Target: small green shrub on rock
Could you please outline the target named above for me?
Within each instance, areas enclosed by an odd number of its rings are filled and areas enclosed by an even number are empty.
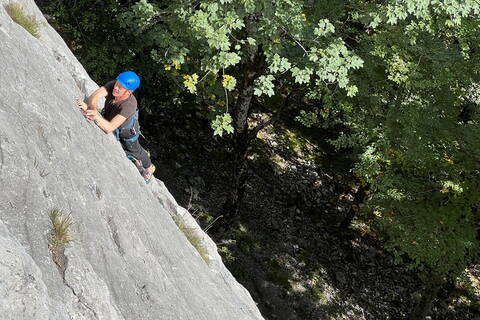
[[[71,215],[65,213],[59,209],[55,208],[49,211],[49,216],[52,226],[49,237],[48,246],[51,252],[53,261],[54,261],[63,277],[66,269],[67,261],[64,252],[66,247],[74,240],[73,237],[71,228],[73,223]]]
[[[36,19],[34,15],[27,15],[24,10],[24,9],[20,4],[16,3],[11,3],[3,6],[14,22],[20,25],[35,37],[39,38],[40,23]]]
[[[51,246],[58,247],[60,246],[65,247],[73,241],[73,238],[71,228],[73,222],[70,214],[65,213],[59,209],[52,209],[49,214],[50,219],[52,224],[52,228],[50,236],[49,243]]]
[[[178,227],[186,237],[190,243],[194,246],[199,253],[203,260],[208,264],[210,261],[208,256],[208,252],[204,245],[202,243],[202,238],[197,234],[195,229],[187,227],[180,217],[174,217],[173,219]]]

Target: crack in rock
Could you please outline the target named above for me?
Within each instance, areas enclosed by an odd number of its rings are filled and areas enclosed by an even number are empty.
[[[79,303],[91,312],[95,318],[95,319],[99,319],[99,317],[95,310],[85,301],[84,300],[82,296],[77,294],[73,287],[63,278],[63,281],[64,285],[70,289],[75,297],[77,298]]]
[[[98,186],[94,181],[92,184],[88,185],[88,187],[92,193],[94,197],[98,200],[101,200],[103,196],[103,194],[99,187]]]
[[[1,180],[1,176],[3,171],[3,165],[5,160],[4,159],[4,153],[3,151],[2,140],[0,136],[0,178]]]
[[[114,221],[112,216],[109,216],[107,220],[107,223],[111,233],[112,237],[113,240],[121,256],[124,256],[125,252],[120,243],[118,229]]]
[[[81,295],[78,295],[74,288],[67,282],[65,275],[68,265],[68,259],[64,252],[65,248],[63,246],[55,247],[50,245],[50,249],[52,254],[52,258],[62,278],[64,285],[71,290],[72,294],[77,298],[79,303],[91,312],[95,318],[95,319],[99,319],[98,315],[94,309],[85,301]]]

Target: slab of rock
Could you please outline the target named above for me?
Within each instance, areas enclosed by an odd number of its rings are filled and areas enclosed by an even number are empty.
[[[31,319],[40,320],[71,319],[170,319],[241,320],[263,319],[249,294],[224,267],[213,243],[198,227],[186,210],[178,206],[163,184],[157,180],[147,186],[113,136],[104,133],[81,115],[74,103],[74,99],[85,97],[97,87],[60,38],[45,20],[33,1],[19,1],[28,13],[35,15],[41,24],[40,37],[36,38],[10,19],[3,7],[8,1],[0,0],[0,143],[0,311],[1,319]],[[73,221],[71,233],[74,240],[63,252],[64,269],[55,264],[49,245],[52,227],[48,212],[56,208],[70,213]],[[202,237],[210,258],[208,265],[176,226],[171,216],[180,216]]]

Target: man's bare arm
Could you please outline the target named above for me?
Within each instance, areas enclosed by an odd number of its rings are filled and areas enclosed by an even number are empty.
[[[121,125],[126,119],[125,117],[121,115],[117,115],[110,121],[109,121],[104,118],[95,110],[87,110],[85,113],[89,119],[94,120],[98,127],[108,134],[111,133]]]
[[[102,98],[107,97],[108,93],[105,87],[102,86],[93,92],[88,98],[86,103],[82,100],[77,99],[76,102],[83,112],[85,113],[86,110],[97,110],[98,101]],[[92,119],[94,118],[90,119],[88,120],[94,120]]]
[[[108,93],[105,87],[102,86],[93,92],[89,97],[87,101],[88,110],[97,110],[98,101],[102,98],[106,97],[108,94]]]

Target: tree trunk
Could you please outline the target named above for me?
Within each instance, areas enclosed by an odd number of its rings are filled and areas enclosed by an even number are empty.
[[[245,184],[247,180],[247,170],[248,172],[247,163],[248,147],[250,143],[245,135],[235,135],[234,140],[234,145],[232,159],[232,167],[231,184],[227,200],[223,207],[223,214],[229,223],[230,222],[237,217],[245,192]]]
[[[427,314],[430,310],[431,305],[432,301],[436,298],[439,290],[443,283],[442,277],[435,273],[426,274],[426,284],[421,296],[416,303],[410,315],[409,320],[424,320]]]
[[[354,198],[351,206],[346,216],[341,223],[340,226],[341,229],[347,229],[350,225],[352,221],[355,216],[358,205],[362,203],[364,200],[366,195],[365,188],[363,185],[359,185],[354,192]]]
[[[243,76],[239,82],[238,96],[232,107],[231,112],[233,120],[234,129],[232,165],[232,179],[231,188],[226,202],[223,207],[223,214],[227,220],[231,219],[236,217],[243,199],[247,177],[247,158],[253,137],[249,134],[248,125],[248,118],[250,114],[254,88],[254,81],[261,74],[265,60],[263,53],[260,47],[257,46],[252,48],[247,49],[245,61],[242,65]]]

